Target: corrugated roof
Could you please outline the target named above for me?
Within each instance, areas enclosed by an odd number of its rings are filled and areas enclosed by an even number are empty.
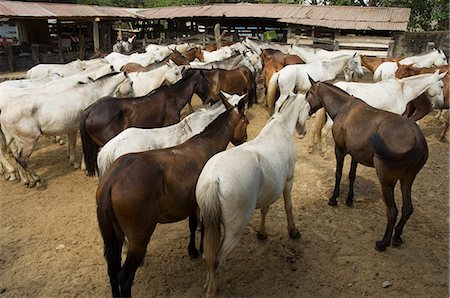
[[[410,13],[410,8],[378,7],[336,6],[326,6],[286,4],[257,4],[243,3],[169,7],[145,9],[131,9],[116,7],[70,4],[35,2],[0,1],[0,16],[9,17],[63,18],[94,17],[136,18],[151,19],[163,19],[207,17],[263,18],[276,20],[280,22],[338,29],[406,31]]]
[[[137,18],[136,14],[123,8],[91,5],[67,4],[61,3],[31,2],[8,1],[0,1],[0,16],[5,17],[23,17],[46,18],[74,18],[87,17],[91,18],[98,17]]]
[[[199,17],[241,17],[266,18],[275,19],[281,22],[286,23],[326,27],[336,29],[379,30],[406,31],[410,13],[410,8],[378,7],[338,6],[327,6],[284,4],[262,4],[239,3],[235,4],[219,4],[209,5],[155,8],[138,10],[137,14],[144,18],[155,19],[165,19]]]

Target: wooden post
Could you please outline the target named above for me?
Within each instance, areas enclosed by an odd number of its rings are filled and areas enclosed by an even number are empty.
[[[64,56],[62,44],[62,40],[60,34],[58,37],[58,51],[59,61],[62,63],[64,63]]]
[[[93,22],[93,36],[94,48],[100,49],[99,34],[99,24],[100,18],[95,18],[95,20]]]
[[[214,33],[217,50],[218,48],[219,50],[222,46],[222,37],[220,33],[220,24],[218,23],[216,23],[214,27]]]
[[[8,44],[7,43],[4,47],[8,62],[8,67],[10,71],[14,71],[15,69],[15,64],[14,57],[12,49],[12,45]]]
[[[206,28],[204,33],[203,31],[202,45],[204,49],[206,46]]]
[[[388,58],[390,58],[394,57],[394,46],[395,42],[394,40],[390,40],[389,43],[387,55]]]
[[[33,43],[32,45],[31,43],[31,53],[32,55],[33,65],[36,65],[40,63],[39,56],[39,44],[37,44]]]
[[[338,51],[339,49],[339,42],[336,40],[334,40],[333,47],[333,51]]]
[[[80,29],[79,42],[79,58],[82,60],[86,59],[85,58],[85,43],[84,36],[81,32],[81,30]]]

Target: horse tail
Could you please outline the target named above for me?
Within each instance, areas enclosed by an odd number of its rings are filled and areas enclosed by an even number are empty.
[[[197,202],[199,206],[201,216],[204,227],[204,257],[208,265],[214,263],[216,267],[218,252],[221,245],[221,233],[220,228],[222,212],[219,197],[219,180],[218,178],[213,182],[208,184],[207,189],[197,195]]]
[[[98,153],[97,161],[98,169],[98,173],[100,177],[103,176],[106,171],[111,165],[114,162],[115,158],[115,150],[114,146],[108,146],[108,144],[106,144]]]
[[[275,104],[275,100],[278,84],[279,72],[274,72],[276,73],[273,73],[269,81],[269,83],[267,87],[267,95],[266,93],[267,99],[267,103],[269,110],[271,116],[274,112]]]
[[[119,296],[120,292],[118,282],[118,275],[121,269],[121,255],[124,235],[117,221],[112,208],[111,193],[111,187],[108,185],[102,184],[97,192],[97,216],[99,227],[104,243],[104,255],[107,262],[108,274],[110,277],[111,285],[114,296]]]
[[[89,115],[88,110],[85,110],[81,118],[80,123],[80,134],[82,143],[82,147],[86,165],[86,169],[88,176],[94,176],[98,173],[97,156],[99,147],[94,141],[87,131],[85,126],[86,124],[86,119]]]
[[[256,77],[255,73],[251,72],[250,71],[251,80],[252,84],[249,98],[248,103],[248,108],[249,108],[255,103],[257,103],[257,88]]]
[[[373,81],[377,82],[380,81],[381,81],[382,75],[382,69],[381,71],[380,67],[378,67],[373,74]]]
[[[398,166],[402,166],[415,160],[420,160],[424,158],[417,154],[423,151],[418,150],[417,146],[413,146],[406,152],[400,153],[392,151],[386,144],[382,138],[378,133],[372,133],[369,137],[369,142],[374,150],[375,154],[377,154],[380,159],[387,162],[389,165]],[[426,141],[425,146],[426,148]]]

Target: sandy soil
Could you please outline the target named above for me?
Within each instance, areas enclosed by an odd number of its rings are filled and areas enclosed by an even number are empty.
[[[307,149],[310,136],[302,140],[296,139],[298,157],[293,194],[294,219],[303,237],[299,240],[289,239],[282,200],[277,201],[270,209],[267,220],[268,239],[264,241],[257,240],[255,229],[259,224],[259,212],[255,213],[239,245],[232,253],[218,277],[219,296],[230,297],[242,296],[261,297],[351,297],[355,296],[426,297],[448,297],[448,250],[449,144],[437,141],[441,124],[430,115],[420,122],[429,145],[430,157],[415,181],[413,192],[414,213],[407,224],[404,233],[405,243],[399,248],[391,248],[381,253],[374,249],[375,241],[382,237],[386,223],[385,209],[380,194],[380,187],[374,170],[360,165],[357,172],[354,208],[347,208],[340,199],[337,207],[328,206],[327,201],[334,184],[335,157],[325,160],[318,153],[308,154]],[[30,160],[33,168],[47,180],[47,187],[43,189],[27,189],[19,183],[0,181],[0,286],[3,290],[2,297],[53,297],[74,296],[89,297],[110,296],[110,290],[103,253],[103,248],[95,213],[95,194],[97,178],[89,178],[81,171],[72,169],[66,157],[66,147],[54,144],[43,138]],[[199,297],[203,295],[203,286],[206,273],[203,259],[190,260],[187,253],[188,235],[188,222],[184,221],[175,224],[159,225],[150,242],[143,267],[138,270],[132,293],[139,297]],[[266,110],[259,105],[250,110],[249,139],[255,138],[269,117]],[[343,171],[342,198],[347,194],[349,158]],[[402,205],[398,187],[396,193],[397,203]],[[393,286],[382,288],[383,281],[389,281]],[[82,150],[78,147],[78,157]]]

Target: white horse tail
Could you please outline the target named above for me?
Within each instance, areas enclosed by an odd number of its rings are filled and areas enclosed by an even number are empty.
[[[220,228],[222,212],[219,197],[219,180],[217,177],[216,180],[208,185],[202,192],[197,194],[197,201],[200,211],[200,215],[202,219],[205,231],[204,238],[204,257],[207,263],[216,265],[218,253],[221,243],[221,233]]]
[[[275,105],[275,99],[277,94],[278,84],[279,72],[275,72],[270,79],[267,88],[267,95],[266,93],[267,99],[267,103],[269,111],[270,116],[274,113]]]
[[[115,158],[115,150],[114,146],[108,146],[108,144],[105,144],[101,149],[98,154],[97,159],[98,173],[100,177],[103,176],[106,171],[111,165],[114,162]]]
[[[380,68],[381,67],[378,67],[373,74],[373,81],[377,82],[381,81],[382,76],[382,72]]]

